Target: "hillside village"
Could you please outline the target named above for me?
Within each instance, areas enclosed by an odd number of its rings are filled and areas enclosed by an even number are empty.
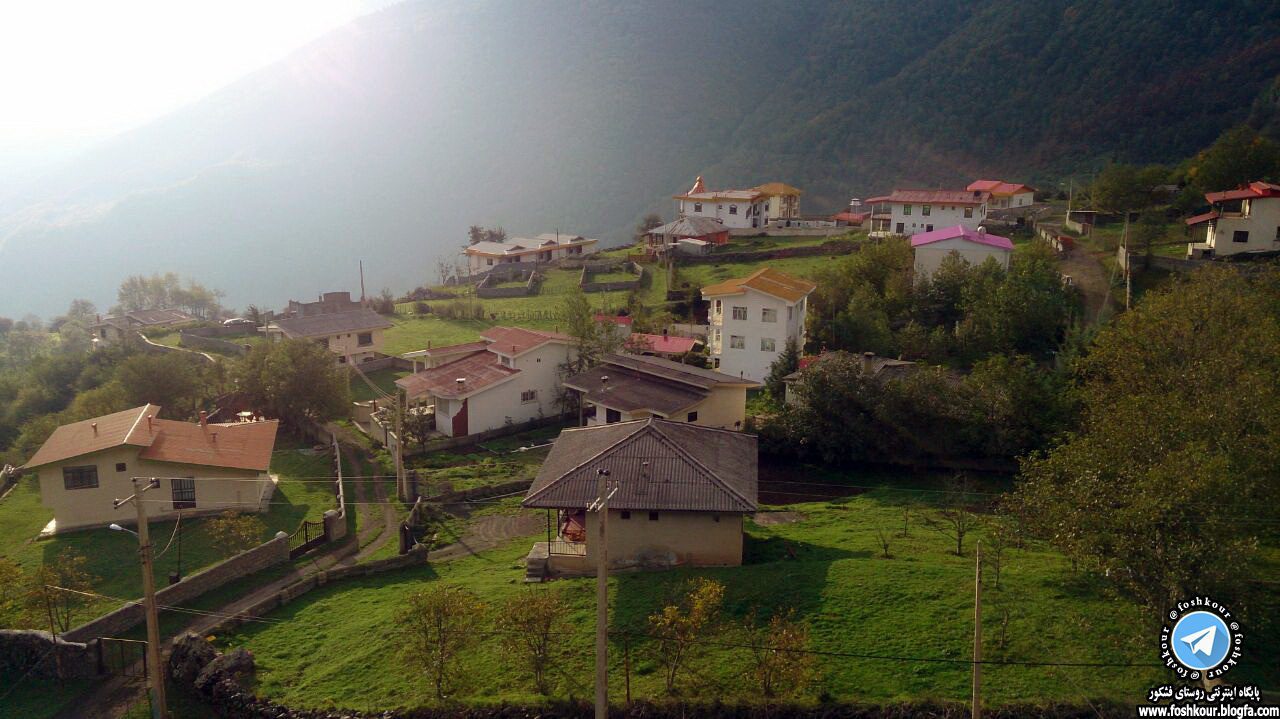
[[[1272,691],[1280,685],[1276,595],[1246,585],[1275,583],[1280,546],[1261,503],[1232,532],[1189,524],[1180,502],[1211,498],[1219,478],[1246,504],[1274,500],[1273,450],[1251,441],[1201,457],[1185,447],[1230,443],[1271,421],[1276,337],[1275,298],[1273,258],[1280,252],[1280,186],[1256,177],[1236,187],[1203,188],[1203,201],[1182,209],[1149,179],[1098,177],[1091,187],[1036,187],[1000,178],[935,189],[893,187],[840,208],[811,208],[787,181],[717,190],[701,175],[620,247],[557,228],[527,237],[479,226],[429,280],[409,291],[318,287],[317,299],[237,312],[198,300],[181,304],[158,276],[151,299],[104,314],[86,306],[59,322],[60,353],[41,370],[66,399],[15,428],[0,483],[0,583],[16,588],[1,597],[0,658],[17,691],[0,688],[0,715],[68,717],[90,704],[122,716],[146,710],[144,654],[162,640],[172,716],[285,716],[283,708],[376,712],[424,706],[578,703],[604,684],[614,704],[715,701],[738,705],[936,702],[941,716],[976,715],[976,668],[984,675],[982,702],[1017,715],[1081,706],[1117,717],[1169,677],[1142,630],[1195,580],[1248,606],[1249,653],[1231,678]],[[1181,470],[1150,450],[1157,438],[1222,471],[1167,489]],[[1199,554],[1214,540],[1232,546],[1248,578]],[[605,675],[595,675],[596,640],[607,643]],[[43,328],[5,326],[11,343]],[[1221,402],[1222,427],[1200,413]],[[1093,501],[1111,502],[1113,514],[1090,514]],[[140,602],[148,575],[158,589]]]

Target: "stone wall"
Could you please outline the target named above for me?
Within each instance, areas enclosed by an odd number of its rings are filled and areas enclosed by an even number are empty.
[[[644,277],[645,268],[633,262],[622,262],[618,263],[600,263],[584,264],[579,284],[583,292],[631,291],[639,287]],[[636,279],[607,282],[593,282],[592,277],[596,274],[607,273],[608,272],[625,271],[636,275]]]
[[[275,538],[184,579],[177,584],[156,591],[157,603],[165,605],[180,605],[239,578],[289,560],[289,537],[281,531]],[[140,600],[88,622],[67,632],[64,637],[70,641],[85,641],[104,636],[119,636],[145,621],[144,611]]]
[[[851,254],[859,248],[858,244],[845,240],[831,240],[818,245],[783,248],[764,251],[752,251],[721,253],[714,253],[710,255],[681,255],[679,263],[700,264],[711,263],[752,262],[797,257],[830,255],[834,256]]]
[[[412,370],[413,366],[412,361],[393,355],[383,355],[375,359],[359,363],[358,368],[363,372],[369,372],[387,369]]]
[[[477,296],[483,299],[518,297],[536,294],[539,278],[538,274],[533,268],[523,268],[513,265],[508,265],[506,269],[499,269],[504,266],[497,267],[481,280],[476,289]],[[519,279],[525,280],[523,286],[501,288],[493,286],[501,282],[510,282]]]
[[[92,677],[98,675],[98,660],[96,639],[86,643],[69,641],[61,637],[55,640],[49,632],[33,630],[0,630],[0,677],[10,678],[22,676],[30,672],[29,676],[41,678],[77,678]],[[0,681],[0,687],[6,686],[7,681]]]

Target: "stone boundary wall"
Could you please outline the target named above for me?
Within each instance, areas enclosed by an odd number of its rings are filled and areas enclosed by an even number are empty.
[[[384,355],[374,359],[359,363],[358,369],[363,372],[369,372],[387,369],[394,369],[413,370],[413,365],[412,361],[393,355]]]
[[[645,268],[635,262],[628,262],[584,264],[580,278],[579,285],[583,292],[631,291],[639,287],[644,277]],[[635,274],[637,278],[633,280],[606,282],[594,282],[590,279],[596,274],[616,271],[623,271]]]
[[[821,256],[826,255],[837,256],[851,254],[859,249],[859,244],[845,240],[832,240],[818,245],[784,248],[762,251],[750,251],[723,253],[707,255],[680,255],[679,263],[699,264],[714,263],[751,262],[798,257]]]
[[[54,638],[48,631],[32,630],[0,630],[0,675],[7,678],[20,677],[29,672],[31,677],[64,679],[93,677],[98,675],[98,649],[96,639],[85,643],[68,641],[62,637]]]
[[[537,270],[531,267],[521,267],[514,265],[507,265],[502,269],[496,268],[488,273],[476,286],[476,293],[479,298],[488,299],[519,297],[536,294],[539,277]],[[492,283],[513,281],[517,279],[525,280],[523,287],[514,287],[500,288],[491,286]]]
[[[190,331],[181,331],[179,334],[181,346],[185,347],[237,355],[246,355],[248,351],[245,345],[209,336],[200,335]]]
[[[289,561],[289,536],[281,532],[275,538],[184,579],[177,584],[156,591],[156,603],[164,605],[180,605],[239,578],[278,564]],[[118,636],[146,621],[142,604],[139,600],[74,628],[62,636],[70,641],[86,641],[105,636]]]

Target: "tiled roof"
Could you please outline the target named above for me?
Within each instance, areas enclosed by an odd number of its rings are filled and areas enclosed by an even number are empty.
[[[971,183],[966,189],[969,191],[977,191],[988,192],[995,196],[1009,196],[1031,192],[1035,192],[1035,189],[1027,185],[1019,183],[1011,183],[998,180],[978,180]]]
[[[816,284],[768,267],[758,270],[745,278],[736,278],[702,288],[703,297],[718,295],[741,294],[748,288],[795,303],[816,289]]]
[[[545,249],[553,249],[559,247],[591,245],[600,240],[567,234],[542,233],[535,238],[514,237],[505,242],[482,241],[468,245],[463,252],[467,254],[498,255],[508,255],[525,254]]]
[[[610,509],[652,511],[754,512],[758,506],[757,443],[753,435],[652,418],[640,421],[565,430],[559,435],[522,504],[531,508],[584,508],[597,498],[598,468],[609,470],[608,483],[617,490],[609,501]]]
[[[1216,211],[1211,211],[1203,214],[1193,216],[1185,220],[1185,225],[1192,226],[1220,218],[1220,213]]]
[[[1280,185],[1260,181],[1256,181],[1237,189],[1211,193],[1207,193],[1205,197],[1208,202],[1213,203],[1228,201],[1268,197],[1280,197]]]
[[[801,190],[797,188],[781,182],[770,182],[758,186],[753,189],[767,196],[788,195],[793,195],[797,196],[802,194]]]
[[[856,213],[847,211],[833,214],[831,219],[838,221],[845,221],[851,224],[861,224],[866,218],[870,216],[870,212],[862,212]]]
[[[1013,242],[1006,237],[990,234],[981,229],[973,230],[959,225],[916,234],[911,236],[911,244],[913,248],[937,242],[954,239],[958,239],[1008,250],[1013,250]]]
[[[699,216],[686,216],[648,231],[650,235],[668,235],[683,238],[697,238],[724,232],[728,230],[722,223],[712,218]]]
[[[127,313],[129,318],[143,325],[160,325],[195,320],[195,317],[179,309],[152,309],[150,310],[140,310]]]
[[[396,385],[405,390],[409,400],[431,395],[449,399],[462,399],[519,373],[519,370],[502,365],[500,356],[486,350],[480,350],[437,367],[424,370],[396,380]]]
[[[326,336],[339,333],[365,331],[393,326],[392,322],[369,308],[362,308],[353,311],[291,318],[278,320],[274,323],[286,337],[301,338]]]
[[[698,342],[695,338],[666,335],[639,333],[633,333],[628,337],[626,345],[629,350],[636,351],[650,351],[669,354],[682,354],[691,351]]]
[[[146,460],[260,471],[269,469],[277,428],[277,421],[202,426],[196,423],[154,419],[161,409],[154,404],[141,407],[59,427],[25,465],[32,468],[123,445],[142,447],[139,457]]]
[[[485,340],[465,343],[446,345],[403,353],[401,357],[411,359],[421,357],[440,357],[464,353],[468,353],[486,349],[491,344]]]
[[[987,193],[980,191],[930,190],[901,190],[895,189],[889,196],[870,198],[867,202],[872,204],[887,203],[912,204],[944,204],[975,205],[984,204],[988,200]]]
[[[488,350],[514,356],[522,353],[551,341],[570,342],[573,338],[562,333],[530,330],[516,327],[496,326],[482,332],[481,337],[490,343]]]

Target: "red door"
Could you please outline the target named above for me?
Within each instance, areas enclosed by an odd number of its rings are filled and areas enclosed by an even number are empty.
[[[456,437],[464,436],[468,434],[467,427],[467,404],[468,400],[464,399],[461,408],[452,418],[452,435]]]

